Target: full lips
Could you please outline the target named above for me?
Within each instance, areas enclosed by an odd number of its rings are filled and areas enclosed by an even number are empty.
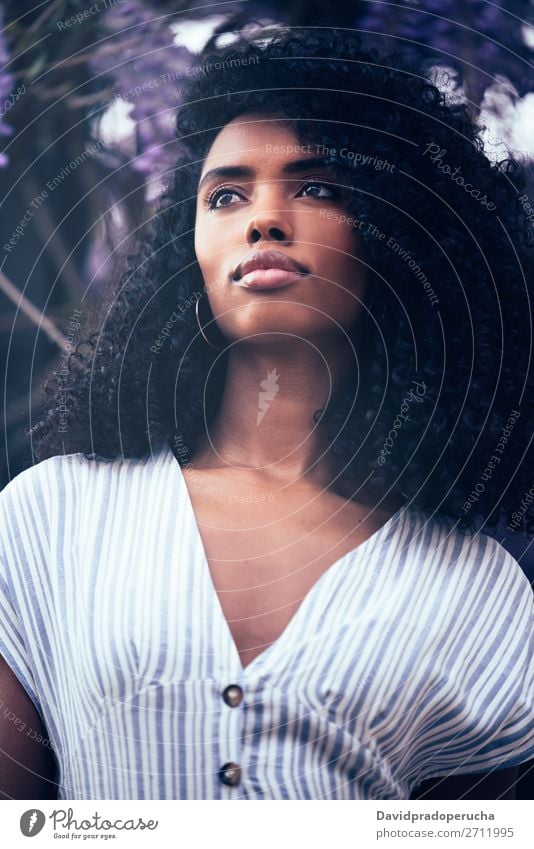
[[[292,284],[296,282],[306,275],[306,272],[290,271],[286,269],[274,268],[266,269],[255,269],[249,272],[239,279],[234,281],[234,285],[238,285],[252,289],[271,289]]]

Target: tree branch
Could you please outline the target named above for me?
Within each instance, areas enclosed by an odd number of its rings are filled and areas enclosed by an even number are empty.
[[[53,322],[40,310],[10,281],[2,271],[0,271],[0,290],[39,328],[63,351],[68,343],[67,339]]]

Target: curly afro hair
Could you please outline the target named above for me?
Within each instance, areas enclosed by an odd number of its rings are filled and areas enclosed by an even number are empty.
[[[502,519],[532,531],[532,509],[521,509],[531,485],[532,398],[530,273],[533,255],[528,223],[520,203],[525,181],[524,165],[511,158],[495,164],[489,160],[468,105],[451,102],[416,66],[397,55],[384,56],[363,47],[356,33],[326,28],[291,30],[282,28],[240,37],[223,50],[210,43],[199,58],[199,72],[188,76],[177,120],[179,154],[171,186],[163,196],[149,232],[129,258],[102,323],[68,358],[68,377],[51,372],[44,386],[46,413],[28,432],[39,460],[57,454],[81,452],[93,460],[144,456],[164,443],[185,445],[177,460],[190,463],[201,436],[218,411],[227,365],[227,354],[214,351],[199,337],[193,304],[204,288],[194,249],[196,191],[203,161],[220,128],[237,116],[253,112],[287,120],[302,143],[322,144],[338,181],[350,191],[348,210],[359,227],[371,286],[358,336],[359,363],[316,416],[326,423],[333,452],[346,478],[365,477],[378,497],[388,492],[409,506],[451,516],[460,527],[494,526]]]

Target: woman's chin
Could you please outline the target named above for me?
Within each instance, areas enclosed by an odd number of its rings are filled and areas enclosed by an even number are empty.
[[[277,324],[274,328],[272,323],[265,322],[264,324],[257,323],[252,327],[246,329],[240,328],[239,332],[232,332],[234,343],[238,342],[259,348],[267,347],[274,348],[280,353],[285,349],[289,351],[301,348],[303,344],[307,347],[316,347],[315,338],[320,331],[312,327],[295,326],[295,323],[289,322],[285,325]]]
[[[316,308],[311,309],[304,305],[291,304],[287,305],[261,304],[257,302],[245,306],[234,314],[234,320],[227,322],[219,320],[219,324],[227,338],[257,344],[297,344],[305,340],[312,344],[314,340],[330,336],[339,336],[346,323],[346,316],[337,319]]]

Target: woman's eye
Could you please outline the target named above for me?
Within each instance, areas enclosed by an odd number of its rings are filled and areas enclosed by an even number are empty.
[[[212,192],[205,201],[205,205],[208,210],[216,210],[229,207],[235,204],[231,197],[243,198],[236,190],[229,187],[222,186]],[[306,191],[306,197],[314,197],[324,199],[333,199],[337,198],[339,193],[333,186],[321,181],[308,181],[298,190],[297,196]]]
[[[319,190],[319,192],[315,191],[307,196],[311,197],[328,198],[335,198],[337,195],[335,188],[325,183],[318,181],[310,181],[301,186],[300,192],[307,191],[308,189]],[[324,194],[320,194],[321,190]]]
[[[229,198],[234,195],[239,197],[238,193],[234,190],[228,187],[221,187],[213,192],[206,200],[206,205],[208,209],[218,209],[233,205]]]

